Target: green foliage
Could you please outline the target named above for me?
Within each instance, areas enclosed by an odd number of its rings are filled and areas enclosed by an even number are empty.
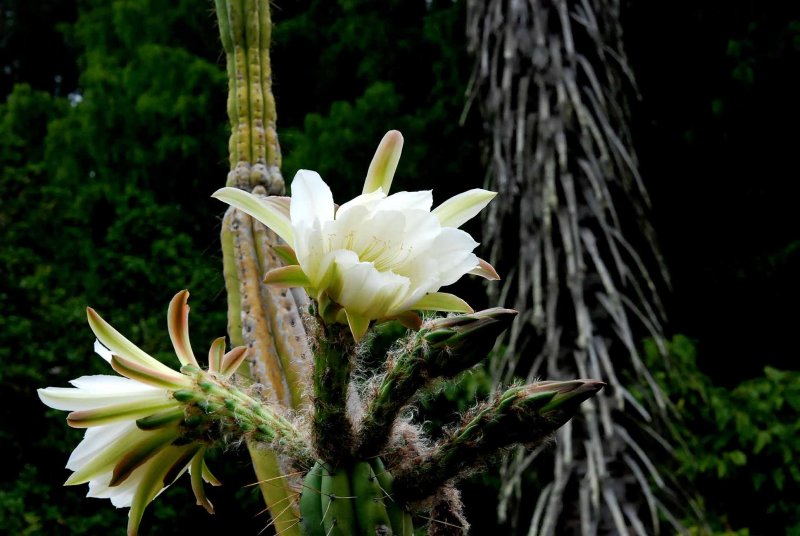
[[[288,183],[298,168],[317,169],[339,198],[359,193],[375,147],[387,129],[401,129],[406,143],[396,176],[406,190],[435,189],[442,199],[462,190],[465,184],[480,186],[483,178],[477,145],[481,131],[475,114],[467,114],[465,127],[460,124],[470,64],[463,42],[464,11],[462,2],[389,1],[377,2],[346,0],[327,2],[305,0],[275,11],[274,53],[275,87],[284,153],[284,173]]]
[[[669,343],[669,360],[665,366],[653,341],[646,342],[647,365],[675,405],[676,412],[673,433],[686,447],[676,451],[681,473],[695,483],[704,498],[708,512],[720,522],[760,533],[777,534],[776,530],[791,527],[800,531],[800,506],[795,499],[800,493],[800,371],[783,371],[766,366],[763,376],[744,381],[732,389],[717,386],[698,368],[696,344],[688,338],[678,335]],[[736,494],[729,493],[730,488],[738,490]]]
[[[69,38],[81,51],[80,99],[59,98],[24,85],[16,85],[0,108],[0,189],[4,193],[0,213],[0,263],[3,267],[3,281],[0,285],[0,361],[0,401],[4,425],[0,431],[6,462],[0,470],[0,526],[11,532],[25,534],[98,534],[124,525],[124,511],[117,512],[105,501],[86,501],[86,487],[60,488],[67,473],[62,467],[83,433],[66,429],[61,412],[45,412],[34,391],[38,387],[66,385],[68,380],[87,374],[111,372],[92,352],[93,337],[85,321],[85,306],[92,305],[147,351],[172,361],[164,311],[169,299],[181,288],[191,288],[196,314],[191,318],[198,348],[225,331],[224,300],[213,208],[208,195],[225,181],[224,72],[215,64],[217,47],[210,19],[190,1],[161,11],[146,1],[106,2],[85,2],[75,27],[69,27]],[[159,532],[179,534],[184,530],[164,528],[191,514],[181,507],[179,514],[155,508]],[[194,32],[207,58],[184,48],[193,41],[186,32]],[[181,494],[180,484],[167,493]]]

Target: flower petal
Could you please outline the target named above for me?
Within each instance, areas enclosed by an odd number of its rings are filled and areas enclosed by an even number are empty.
[[[388,315],[395,304],[406,296],[410,283],[409,279],[389,271],[385,272],[378,271],[372,262],[359,262],[353,252],[341,249],[335,260],[336,266],[334,281],[328,291],[334,301],[346,309],[348,314],[354,314],[364,316],[370,319],[380,318]]]
[[[424,190],[411,192],[404,191],[393,194],[387,197],[380,202],[378,206],[379,210],[398,210],[402,211],[415,210],[430,212],[433,202],[432,190]]]
[[[143,473],[131,503],[127,532],[128,536],[137,536],[138,528],[146,506],[168,485],[163,482],[173,470],[176,463],[180,463],[189,451],[195,447],[193,445],[186,447],[168,447],[162,451],[152,460],[143,467]]]
[[[220,372],[225,350],[225,337],[220,337],[215,339],[210,348],[208,359],[210,372]]]
[[[120,458],[114,466],[111,479],[109,483],[110,487],[116,486],[125,481],[135,469],[141,466],[172,442],[176,438],[177,434],[176,429],[163,429],[153,433],[149,433],[133,447]]]
[[[378,189],[378,190],[365,194],[360,195],[349,201],[341,205],[336,211],[335,218],[338,219],[349,211],[356,207],[361,207],[366,208],[369,212],[373,211],[380,202],[388,196],[382,189]]]
[[[345,308],[345,312],[349,326],[355,342],[359,342],[369,329],[370,319],[364,316],[348,312]]]
[[[133,401],[120,404],[109,405],[96,408],[71,412],[67,418],[68,425],[74,428],[85,428],[104,425],[122,420],[134,420],[176,406],[176,402],[167,396],[166,391],[162,400]]]
[[[139,363],[154,370],[160,371],[166,374],[175,373],[172,369],[157,360],[143,351],[116,330],[91,308],[87,308],[87,315],[90,327],[101,344],[107,348],[113,353],[124,357],[129,360]]]
[[[334,205],[331,190],[316,172],[302,169],[296,173],[291,185],[292,199],[290,210],[291,222],[293,227],[312,225],[314,221],[331,221],[334,217]],[[292,245],[292,241],[286,240]]]
[[[198,363],[191,348],[188,325],[188,319],[190,308],[188,304],[189,292],[186,290],[182,290],[173,297],[169,305],[168,314],[168,327],[169,335],[178,358],[182,365],[191,365],[199,367]]]
[[[264,276],[263,283],[271,285],[281,288],[296,287],[308,287],[312,286],[310,281],[299,264],[272,269]]]
[[[141,479],[142,471],[137,471],[123,483],[110,488],[109,484],[112,474],[110,470],[108,472],[89,482],[89,491],[86,497],[104,498],[110,499],[113,505],[118,508],[129,507]]]
[[[457,228],[478,214],[497,194],[493,192],[481,189],[472,189],[457,195],[447,200],[431,212],[437,216],[444,227],[452,227]]]
[[[299,264],[296,253],[293,248],[287,245],[283,244],[273,245],[272,248],[276,255],[287,265],[295,265]]]
[[[86,459],[86,463],[82,464],[66,481],[64,485],[79,485],[94,479],[107,471],[111,471],[118,461],[128,452],[137,448],[141,443],[146,442],[153,437],[159,437],[165,445],[178,437],[177,429],[171,430],[171,436],[167,436],[163,431],[140,431],[132,421],[130,428],[126,428],[124,434],[116,436],[113,442],[96,451],[95,456]]]
[[[65,411],[73,411],[90,410],[109,405],[125,403],[147,403],[154,400],[163,400],[166,395],[164,390],[145,385],[135,381],[115,376],[97,376],[81,377],[71,382],[76,388],[68,388],[52,387],[36,390],[42,402],[52,408]]]
[[[396,130],[392,130],[385,134],[378,147],[369,167],[362,193],[366,194],[380,189],[384,192],[388,193],[401,155],[404,140],[402,134]]]
[[[294,235],[289,213],[286,210],[286,198],[272,197],[259,197],[239,189],[230,187],[225,187],[215,192],[212,196],[250,215],[277,233],[287,243],[292,244],[294,240]]]
[[[453,294],[438,292],[428,294],[411,307],[411,309],[418,310],[424,310],[463,313],[472,313],[475,311],[463,300]]]
[[[96,457],[100,452],[116,442],[120,438],[136,429],[136,425],[132,422],[120,422],[98,427],[87,429],[83,439],[73,451],[70,456],[65,468],[75,471],[79,470],[87,463]]]
[[[94,345],[94,351],[110,364],[113,353],[109,349],[102,345],[99,340],[96,339]]]
[[[203,480],[203,470],[205,449],[202,449],[196,453],[190,465],[191,485],[196,500],[196,504],[204,507],[209,514],[214,514],[214,509],[212,504],[206,495]]]
[[[491,264],[484,260],[479,258],[478,260],[479,262],[478,266],[469,272],[472,275],[476,275],[484,278],[488,280],[499,280],[501,279],[499,275]]]
[[[247,354],[247,346],[237,346],[223,356],[220,372],[223,376],[229,376],[236,372],[236,371],[244,360]]]
[[[157,387],[170,390],[185,388],[191,385],[190,378],[180,373],[168,368],[164,371],[152,369],[137,362],[127,359],[115,354],[112,357],[112,368],[121,375],[134,380]]]
[[[205,460],[203,460],[202,469],[202,476],[205,481],[213,486],[217,487],[222,485],[222,484],[217,477],[213,475],[213,474],[207,466]]]
[[[439,286],[446,286],[454,283],[479,264],[478,259],[472,252],[478,244],[469,234],[459,229],[445,227],[433,243],[429,252],[429,257],[435,264],[437,277]]]

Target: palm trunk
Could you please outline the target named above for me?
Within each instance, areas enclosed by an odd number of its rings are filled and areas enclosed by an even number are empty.
[[[504,354],[493,363],[492,375],[497,387],[509,383],[514,376],[554,378],[597,377],[609,382],[610,389],[582,407],[583,418],[566,425],[559,433],[555,448],[514,455],[505,465],[498,516],[518,533],[527,525],[531,534],[659,533],[659,513],[681,529],[667,504],[677,493],[659,473],[640,443],[642,437],[662,429],[672,409],[639,356],[640,338],[650,335],[664,352],[664,313],[658,292],[670,283],[647,214],[650,203],[639,172],[629,126],[628,95],[637,92],[623,48],[619,0],[468,0],[468,39],[477,61],[471,96],[481,102],[489,137],[489,170],[491,186],[504,202],[493,204],[485,221],[484,243],[491,245],[491,263],[508,276],[502,290],[490,286],[490,302],[520,310],[519,320],[506,338]],[[532,519],[519,519],[519,501],[524,498],[523,473],[536,456],[552,458],[553,474],[539,476],[540,488]]]

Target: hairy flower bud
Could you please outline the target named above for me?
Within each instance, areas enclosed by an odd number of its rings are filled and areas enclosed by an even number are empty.
[[[431,347],[425,354],[425,363],[430,377],[452,377],[476,364],[485,358],[494,345],[498,336],[507,329],[518,313],[514,310],[501,308],[493,308],[474,313],[434,319],[423,324],[420,335]]]

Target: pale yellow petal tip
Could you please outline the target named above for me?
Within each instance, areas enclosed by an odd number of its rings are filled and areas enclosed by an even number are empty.
[[[370,319],[363,316],[350,313],[345,310],[346,318],[355,342],[360,342],[366,334],[369,328],[370,323]]]
[[[501,278],[493,266],[489,263],[483,259],[479,259],[479,264],[474,269],[469,272],[472,275],[476,275],[484,278],[491,281],[496,281],[501,279]]]
[[[190,341],[188,320],[190,309],[188,303],[189,295],[189,291],[185,289],[177,293],[170,302],[168,310],[168,332],[176,354],[179,360],[182,365],[192,365],[198,367],[199,365],[194,355]]]
[[[217,190],[212,194],[211,195],[212,198],[220,199],[225,196],[226,193],[230,190],[235,190],[235,188],[229,187],[224,187]]]
[[[390,130],[383,137],[375,153],[368,169],[367,175],[363,189],[361,194],[366,194],[381,190],[386,193],[389,193],[397,166],[401,157],[404,141],[402,134],[396,130]]]
[[[285,267],[275,268],[266,273],[262,282],[279,288],[306,287],[312,286],[308,278],[299,265],[290,265]]]
[[[416,310],[424,310],[445,312],[462,313],[470,314],[475,311],[467,302],[455,295],[449,293],[437,292],[428,294],[418,301],[411,309]]]

